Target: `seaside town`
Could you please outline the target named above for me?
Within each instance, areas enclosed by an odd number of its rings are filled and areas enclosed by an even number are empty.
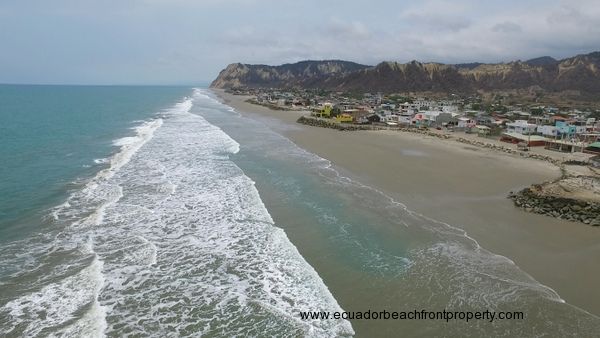
[[[534,147],[540,147],[550,150],[565,153],[573,153],[580,152],[600,156],[600,109],[590,110],[567,109],[549,106],[514,104],[503,104],[501,99],[492,104],[484,104],[479,97],[454,97],[442,99],[436,99],[367,93],[362,95],[317,91],[285,91],[274,89],[249,89],[247,90],[234,90],[233,94],[251,96],[250,103],[258,104],[277,110],[288,110],[311,111],[310,116],[304,116],[336,129],[413,128],[436,130],[442,132],[461,132],[516,145],[519,150],[527,151]]]
[[[514,204],[525,211],[592,225],[600,225],[600,110],[595,110],[501,102],[483,103],[481,98],[473,97],[428,98],[398,95],[383,95],[379,93],[354,94],[304,90],[300,91],[286,91],[279,89],[230,89],[230,94],[247,96],[247,102],[276,110],[306,112],[296,122],[308,125],[346,131],[357,130],[395,130],[422,134],[444,140],[453,140],[464,144],[521,157],[545,161],[561,169],[562,175],[558,180],[533,185],[518,192],[511,192],[508,197],[513,200]]]

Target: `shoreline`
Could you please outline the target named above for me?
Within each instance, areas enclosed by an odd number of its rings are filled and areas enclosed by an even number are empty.
[[[541,283],[557,291],[564,300],[595,315],[600,315],[599,265],[595,258],[600,256],[600,232],[591,226],[526,212],[514,206],[508,195],[510,191],[516,191],[534,184],[555,179],[562,175],[559,168],[546,162],[493,151],[458,142],[448,142],[426,135],[388,130],[378,131],[358,131],[346,133],[298,124],[296,119],[307,112],[295,111],[277,111],[245,102],[243,97],[213,90],[223,101],[244,115],[263,120],[300,147],[331,161],[333,165],[360,181],[384,192],[416,212],[463,229],[484,248],[508,258]],[[274,218],[282,217],[274,213]]]

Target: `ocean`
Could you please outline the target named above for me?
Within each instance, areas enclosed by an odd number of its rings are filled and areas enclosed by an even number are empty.
[[[221,103],[208,89],[175,87],[0,86],[0,161],[0,336],[14,337],[63,336],[68,337],[175,336],[287,336],[291,337],[386,336],[401,333],[408,336],[593,336],[600,331],[600,319],[564,302],[556,292],[534,280],[507,258],[488,252],[457,226],[448,225],[412,211],[380,191],[363,184],[328,161],[302,149],[276,131],[273,121],[250,118]],[[300,319],[299,311],[423,311],[524,311],[526,319],[487,321]]]

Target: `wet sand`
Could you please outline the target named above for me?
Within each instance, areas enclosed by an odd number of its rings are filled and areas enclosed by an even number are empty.
[[[262,119],[301,147],[331,161],[342,172],[385,192],[411,209],[430,217],[464,229],[486,249],[509,258],[538,281],[556,290],[567,302],[596,315],[600,315],[600,228],[525,212],[514,207],[507,194],[529,185],[558,177],[560,173],[558,168],[546,162],[521,158],[471,146],[421,135],[394,131],[373,131],[345,132],[301,125],[294,122],[303,112],[289,111],[277,111],[244,102],[244,97],[229,95],[218,91],[226,103],[247,116]],[[266,204],[275,219],[282,216],[272,209]]]

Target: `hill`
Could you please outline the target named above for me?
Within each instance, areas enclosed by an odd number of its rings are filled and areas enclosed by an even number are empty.
[[[429,92],[466,94],[482,92],[532,90],[550,93],[567,93],[589,97],[600,97],[600,51],[559,60],[548,57],[542,57],[524,61],[514,61],[506,63],[490,64],[481,63],[457,64],[425,63],[413,61],[407,63],[385,62],[370,66],[340,60],[306,61],[278,66],[252,65],[237,63],[228,65],[210,85],[214,88],[298,88],[306,89],[315,88],[342,91],[383,92]]]

